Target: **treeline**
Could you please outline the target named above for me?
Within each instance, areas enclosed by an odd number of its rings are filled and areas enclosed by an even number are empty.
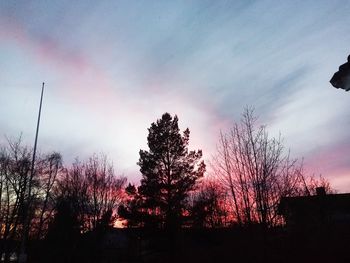
[[[317,186],[323,186],[330,192],[329,183],[322,178],[318,179],[304,174],[302,162],[291,158],[283,145],[282,138],[271,138],[264,126],[258,126],[256,118],[252,109],[247,108],[242,115],[241,121],[234,124],[229,131],[221,133],[217,146],[217,152],[208,166],[204,163],[201,150],[194,151],[188,150],[190,134],[189,128],[181,132],[178,126],[178,117],[166,113],[149,127],[148,150],[140,150],[138,163],[142,177],[139,185],[127,184],[126,178],[116,174],[112,164],[105,155],[92,155],[88,160],[82,161],[76,160],[72,165],[64,166],[60,153],[41,154],[37,157],[32,171],[32,150],[22,144],[21,140],[9,141],[0,148],[0,254],[6,262],[13,251],[19,251],[19,246],[26,240],[45,240],[53,255],[74,248],[74,244],[83,233],[104,231],[115,224],[116,220],[122,221],[125,227],[152,228],[163,229],[172,231],[182,227],[190,228],[244,226],[258,224],[266,228],[283,223],[276,210],[281,196],[312,195]]]
[[[116,175],[112,164],[108,161],[106,156],[100,156],[94,155],[84,162],[77,160],[70,166],[64,167],[62,163],[62,156],[58,153],[40,155],[36,159],[33,173],[31,173],[32,150],[22,144],[20,139],[15,141],[8,141],[7,145],[3,145],[0,150],[0,235],[1,239],[0,254],[5,262],[9,261],[12,252],[19,252],[19,246],[25,239],[36,240],[45,239],[52,240],[55,245],[70,245],[74,240],[74,236],[88,231],[92,231],[103,225],[113,225],[116,216],[115,212],[123,197],[123,188],[127,178]]]
[[[177,116],[173,117],[167,113],[149,127],[148,143],[149,151],[141,150],[138,164],[142,175],[141,183],[139,187],[129,184],[126,189],[127,199],[119,209],[119,215],[126,220],[126,226],[133,227],[148,227],[172,230],[182,226],[195,228],[202,227],[228,227],[234,225],[242,226],[257,225],[267,228],[283,223],[281,218],[278,214],[278,206],[281,196],[313,195],[317,186],[325,187],[326,191],[331,192],[329,184],[325,179],[305,175],[303,171],[303,162],[290,157],[289,151],[285,151],[281,137],[275,138],[270,137],[265,126],[259,126],[253,108],[246,108],[242,115],[241,121],[233,124],[232,128],[226,133],[221,133],[217,148],[217,154],[211,159],[209,175],[203,178],[206,166],[202,160],[202,151],[188,151],[189,133],[188,128],[181,134],[179,129]]]

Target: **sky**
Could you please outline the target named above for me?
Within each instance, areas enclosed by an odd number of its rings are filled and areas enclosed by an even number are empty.
[[[190,149],[203,149],[205,160],[209,162],[215,151],[220,131],[226,132],[234,121],[238,121],[245,105],[253,106],[262,123],[266,124],[271,135],[283,134],[285,147],[297,158],[304,158],[305,171],[310,174],[322,175],[340,192],[350,192],[350,93],[331,87],[329,80],[350,53],[350,1],[208,1],[202,0],[146,1],[8,1],[0,1],[0,142],[5,142],[5,138],[17,138],[21,133],[24,143],[31,145],[34,139],[41,84],[46,82],[38,146],[41,152],[57,151],[62,153],[65,163],[69,165],[78,155],[81,160],[95,153],[106,153],[113,162],[118,173],[127,176],[131,182],[137,183],[140,178],[137,164],[139,149],[147,149],[147,128],[165,112],[178,115],[180,129],[190,128]]]

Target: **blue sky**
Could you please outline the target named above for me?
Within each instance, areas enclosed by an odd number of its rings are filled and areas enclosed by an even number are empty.
[[[46,81],[46,88],[39,142],[40,151],[60,150],[68,164],[77,156],[85,158],[95,152],[106,152],[114,162],[117,170],[136,182],[139,177],[137,163],[139,148],[146,149],[147,127],[165,112],[178,113],[181,128],[189,127],[191,131],[191,147],[203,149],[206,160],[214,153],[219,132],[227,130],[234,120],[238,120],[244,106],[251,105],[255,107],[262,123],[266,123],[272,135],[282,133],[286,147],[291,149],[293,156],[304,157],[306,172],[324,175],[340,191],[350,191],[350,106],[350,94],[330,87],[329,79],[350,53],[349,45],[350,3],[345,1],[201,1],[0,1],[0,134],[15,137],[22,132],[24,141],[30,145],[33,140],[41,82]]]

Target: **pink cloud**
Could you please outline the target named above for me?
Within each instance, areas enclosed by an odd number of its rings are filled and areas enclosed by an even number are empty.
[[[138,140],[136,146],[131,134],[140,136],[146,132],[151,123],[161,116],[165,111],[178,115],[182,129],[189,128],[191,132],[191,144],[190,149],[202,149],[208,160],[214,152],[220,129],[225,130],[230,120],[219,118],[216,107],[210,100],[201,94],[192,95],[187,92],[180,80],[169,79],[161,74],[151,77],[137,88],[135,95],[118,87],[118,83],[113,79],[91,59],[80,50],[71,50],[62,43],[43,37],[39,38],[29,33],[19,24],[7,22],[5,29],[0,31],[0,40],[15,45],[29,54],[37,64],[53,72],[57,76],[57,83],[48,83],[48,85],[55,85],[59,96],[82,107],[84,114],[94,113],[98,119],[94,126],[100,125],[108,141],[119,136],[121,142],[115,146],[133,148],[136,158],[129,162],[134,164],[137,160],[138,150],[143,147]],[[130,149],[116,149],[122,152]],[[146,142],[146,137],[141,139]]]
[[[350,192],[350,176],[349,178],[350,170],[350,143],[343,143],[341,144],[333,145],[319,149],[305,157],[305,165],[306,171],[317,176],[321,174],[324,177],[328,179],[333,187],[341,192]]]
[[[103,71],[88,59],[88,57],[79,51],[70,49],[66,47],[61,43],[49,38],[43,37],[39,38],[32,35],[23,28],[20,24],[11,22],[5,20],[1,20],[2,26],[0,30],[0,38],[3,43],[8,43],[13,44],[29,53],[41,65],[45,65],[63,77],[63,84],[59,90],[74,96],[74,101],[85,100],[87,99],[91,102],[95,101],[95,98],[103,97],[105,99],[116,93],[112,88],[112,82]]]

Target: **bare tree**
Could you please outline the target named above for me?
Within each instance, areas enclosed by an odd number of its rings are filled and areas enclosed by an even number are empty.
[[[62,158],[60,154],[55,152],[42,157],[41,156],[37,162],[36,168],[37,172],[36,177],[36,189],[34,189],[36,214],[37,216],[33,218],[33,225],[32,232],[35,232],[36,239],[39,239],[45,236],[48,226],[49,221],[52,217],[54,209],[55,197],[53,192],[54,188],[57,184],[59,175],[63,172]]]
[[[235,123],[228,133],[221,133],[217,154],[214,158],[213,166],[215,173],[218,178],[229,191],[233,201],[233,212],[239,224],[250,224],[256,222],[266,226],[270,226],[276,224],[279,220],[276,213],[279,200],[281,196],[299,195],[303,188],[304,177],[302,173],[302,163],[290,158],[289,152],[285,153],[281,137],[275,138],[270,138],[265,126],[257,126],[257,119],[252,108],[246,108],[243,113],[240,123]]]
[[[106,214],[110,211],[116,211],[116,210],[122,199],[122,191],[123,187],[126,182],[126,178],[123,177],[117,178],[115,176],[113,165],[109,163],[106,156],[99,157],[95,155],[90,158],[86,165],[85,169],[86,178],[88,185],[88,190],[91,212],[89,221],[90,221],[91,228],[95,229],[105,213]]]
[[[0,231],[2,242],[0,250],[0,254],[4,256],[6,263],[9,259],[10,250],[14,251],[14,247],[10,248],[9,246],[15,239],[19,238],[20,230],[23,226],[26,213],[30,213],[25,208],[30,199],[26,195],[26,190],[30,182],[30,163],[31,151],[26,147],[22,146],[21,137],[14,141],[8,140],[8,144],[2,147],[0,151],[0,219],[1,227]]]
[[[192,223],[192,227],[211,227],[211,228],[228,226],[229,222],[229,213],[228,202],[227,198],[228,196],[226,191],[221,184],[215,181],[207,178],[199,183],[198,184],[197,189],[193,191],[189,194],[188,201],[188,205],[189,215]]]
[[[317,193],[317,188],[322,188],[324,189],[326,194],[335,194],[336,192],[336,190],[332,188],[328,180],[321,175],[317,176],[319,177],[312,176],[305,178],[304,179],[305,190],[303,194],[306,195],[316,195]]]
[[[79,222],[80,231],[95,230],[98,226],[102,229],[114,222],[117,208],[123,197],[123,187],[126,181],[125,177],[116,177],[112,164],[103,156],[93,156],[86,162],[76,161],[69,169],[63,168],[61,155],[56,152],[38,156],[35,161],[35,171],[31,174],[31,165],[32,149],[22,145],[21,137],[16,140],[8,140],[7,144],[0,146],[0,257],[3,257],[5,262],[9,262],[11,253],[19,250],[17,241],[21,239],[24,227],[29,226],[29,239],[40,239],[46,236],[50,225],[57,213],[57,208],[60,203],[67,201],[70,205]],[[28,194],[31,187],[30,196]]]
[[[105,215],[110,214],[112,210],[114,215],[123,197],[123,187],[126,182],[126,177],[116,177],[113,166],[108,160],[106,156],[102,155],[102,156],[93,155],[88,161],[83,163],[77,160],[64,174],[59,181],[58,196],[63,196],[76,201],[73,206],[77,213],[82,226],[82,231],[92,230],[96,228],[98,224]]]

